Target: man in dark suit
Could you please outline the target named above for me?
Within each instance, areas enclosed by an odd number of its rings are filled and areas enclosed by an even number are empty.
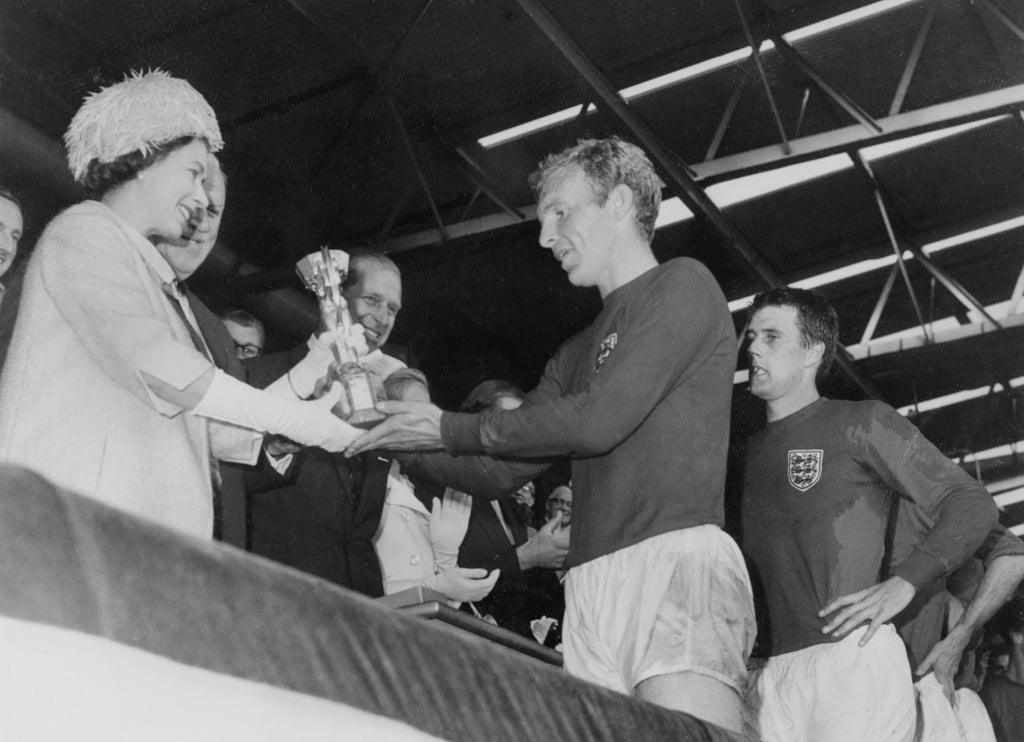
[[[237,379],[246,381],[245,370],[237,356],[234,341],[218,317],[198,297],[188,292],[184,282],[202,265],[216,242],[226,202],[227,178],[217,159],[211,155],[204,185],[209,202],[204,214],[196,214],[189,226],[190,232],[184,236],[180,243],[159,243],[156,248],[172,268],[179,281],[191,312],[196,325],[212,361],[217,367]],[[222,464],[217,467],[218,475],[215,490],[215,514],[214,537],[240,548],[246,548],[245,474],[242,465]]]
[[[492,616],[498,625],[527,637],[533,637],[531,622],[546,616],[561,622],[564,609],[564,597],[554,569],[563,565],[568,546],[568,532],[561,522],[561,514],[549,520],[538,532],[531,535],[513,497],[496,500],[473,499],[467,532],[459,549],[458,562],[460,567],[500,569],[500,577],[492,591],[475,605],[478,612]]]
[[[380,522],[390,461],[374,453],[350,459],[315,448],[299,451],[282,478],[265,467],[249,479],[249,508],[251,519],[250,547],[253,552],[373,597],[383,595],[383,582],[372,540]],[[354,321],[362,324],[369,352],[363,360],[382,380],[404,363],[382,351],[401,306],[401,277],[397,265],[383,254],[367,250],[353,250],[342,291]],[[306,352],[304,345],[290,352],[266,355],[246,362],[252,385],[262,387],[274,380]]]

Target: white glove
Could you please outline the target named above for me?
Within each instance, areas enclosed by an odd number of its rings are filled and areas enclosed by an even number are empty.
[[[454,567],[442,571],[434,577],[434,584],[428,586],[435,589],[451,599],[464,602],[476,602],[487,596],[492,590],[500,575],[500,570],[495,569],[489,575],[483,568],[466,568]]]
[[[441,569],[449,569],[456,566],[459,547],[466,533],[471,510],[472,499],[470,495],[446,487],[443,501],[438,498],[433,498],[429,527],[429,531],[436,564]]]
[[[344,422],[331,413],[330,409],[338,400],[342,391],[337,383],[321,399],[310,402],[287,401],[265,393],[233,378],[216,368],[213,379],[205,395],[192,412],[201,416],[264,432],[279,434],[304,445],[317,446],[333,452],[341,452],[363,432]]]
[[[340,328],[333,331],[327,331],[318,336],[311,337],[308,343],[309,350],[304,358],[295,365],[283,376],[276,380],[264,390],[269,393],[282,398],[308,400],[314,393],[317,381],[329,373],[331,364],[335,359],[332,348],[336,340],[344,340],[361,355],[368,352],[362,325],[355,322],[347,334]]]

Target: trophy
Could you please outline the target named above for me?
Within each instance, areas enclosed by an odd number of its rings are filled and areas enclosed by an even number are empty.
[[[330,250],[324,245],[319,252],[309,254],[296,264],[297,272],[305,284],[318,298],[322,326],[328,331],[334,331],[340,326],[345,332],[336,333],[332,349],[335,360],[334,369],[327,379],[340,382],[344,391],[346,405],[339,402],[332,411],[351,425],[362,428],[370,428],[387,417],[376,408],[376,403],[385,398],[380,382],[363,364],[358,350],[349,344],[349,331],[353,325],[346,301],[341,294],[341,284],[348,270],[348,254],[340,250]]]

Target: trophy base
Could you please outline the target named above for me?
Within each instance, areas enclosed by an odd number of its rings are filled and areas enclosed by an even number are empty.
[[[387,415],[374,408],[358,410],[347,416],[343,415],[345,411],[342,405],[337,405],[331,410],[335,415],[354,427],[362,429],[370,429],[386,419]]]

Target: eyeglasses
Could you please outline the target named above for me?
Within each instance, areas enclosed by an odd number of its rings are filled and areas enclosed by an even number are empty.
[[[238,355],[242,358],[253,358],[259,356],[263,350],[260,346],[253,344],[241,344],[236,341],[234,343]]]

